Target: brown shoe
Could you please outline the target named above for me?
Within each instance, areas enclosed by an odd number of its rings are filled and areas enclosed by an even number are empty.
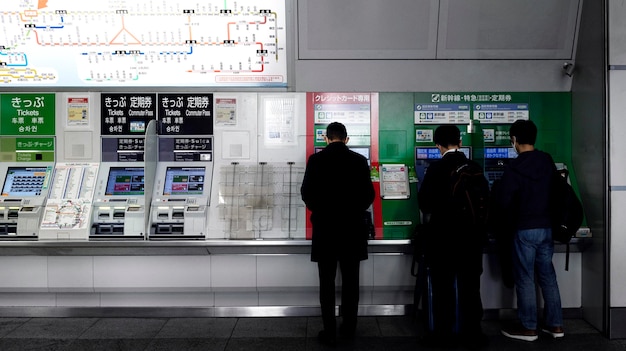
[[[517,326],[513,327],[503,328],[500,332],[505,336],[514,339],[526,341],[534,341],[538,339],[538,335],[537,330],[527,329],[522,326]]]
[[[542,330],[545,333],[549,334],[554,338],[560,338],[564,337],[564,331],[562,327],[561,326],[557,326],[555,327],[543,327]]]

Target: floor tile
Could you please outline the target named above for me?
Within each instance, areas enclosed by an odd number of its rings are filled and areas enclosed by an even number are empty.
[[[232,338],[277,338],[282,337],[286,338],[293,337],[306,337],[307,318],[303,317],[298,317],[282,318],[279,317],[275,318],[240,318],[237,322],[232,335]]]
[[[99,318],[32,318],[10,332],[5,336],[8,338],[24,338],[35,339],[39,338],[48,339],[70,339],[77,338],[97,322]]]
[[[5,351],[13,351],[36,350],[44,350],[49,351],[66,350],[74,340],[70,339],[42,339],[44,338],[32,339],[21,338],[17,339],[7,338],[2,338],[0,341],[0,350]]]
[[[321,317],[317,317],[199,318],[0,318],[0,350],[94,351],[103,350],[141,351],[176,350],[231,351],[238,350],[271,351],[331,350],[317,341],[317,333],[322,327]],[[527,342],[512,340],[500,334],[501,320],[483,320],[483,329],[490,339],[485,351],[587,351],[591,350],[614,351],[626,351],[626,340],[609,340],[582,319],[565,319],[566,336],[558,340],[542,333],[536,342]],[[335,350],[384,351],[417,350],[421,351],[442,350],[426,347],[419,342],[419,323],[410,316],[367,316],[358,318],[357,334],[353,341],[339,338]],[[462,351],[461,347],[451,347],[448,351]],[[338,325],[342,322],[339,316]]]
[[[121,351],[132,351],[145,350],[151,341],[150,339],[78,339],[62,350],[67,351],[108,351],[112,350]]]
[[[262,338],[258,337],[256,338],[231,338],[226,346],[225,351],[244,351],[248,350],[253,351],[293,351],[306,350],[306,338],[303,337],[299,338],[292,337],[270,338]]]
[[[228,339],[208,338],[174,338],[172,339],[162,338],[154,339],[145,349],[145,351],[163,351],[167,350],[176,351],[220,351],[225,350],[226,346],[229,342]]]
[[[381,332],[381,336],[386,337],[416,337],[419,333],[420,324],[415,321],[413,317],[403,316],[396,317],[388,317],[376,318]]]
[[[6,335],[25,323],[31,319],[29,318],[0,318],[0,337],[5,337]]]
[[[93,326],[80,336],[80,339],[150,339],[156,336],[166,323],[168,318],[102,318],[96,322]]]
[[[237,322],[237,318],[170,318],[156,336],[156,338],[182,338],[186,339],[203,338],[229,338],[232,334],[235,326]]]

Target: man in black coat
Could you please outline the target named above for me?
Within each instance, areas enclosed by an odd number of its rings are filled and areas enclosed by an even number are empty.
[[[342,281],[341,310],[343,321],[340,330],[341,334],[348,337],[354,336],[357,320],[359,293],[359,277],[360,261],[367,259],[367,251],[368,227],[365,221],[365,212],[373,201],[375,195],[367,160],[361,155],[350,150],[346,145],[349,139],[344,125],[335,121],[328,125],[325,138],[328,145],[322,150],[309,157],[301,189],[302,198],[311,213],[312,237],[311,260],[318,263],[320,287],[320,301],[324,328],[318,336],[323,343],[334,344],[336,336],[335,305],[335,280],[338,263],[341,270]]]
[[[463,217],[452,204],[451,178],[454,171],[464,164],[470,164],[479,169],[479,165],[473,161],[469,160],[461,150],[460,130],[454,125],[441,125],[434,131],[434,140],[443,158],[428,167],[418,193],[418,201],[419,207],[425,218],[429,218],[427,226],[429,232],[422,240],[425,262],[430,272],[432,292],[432,330],[428,330],[424,340],[434,344],[447,343],[457,339],[472,346],[481,346],[486,340],[481,327],[483,311],[480,293],[480,277],[482,273],[482,259],[485,240],[484,228],[472,228],[469,224],[458,219]],[[455,278],[457,286],[459,315],[456,314]],[[488,184],[486,178],[483,183]]]

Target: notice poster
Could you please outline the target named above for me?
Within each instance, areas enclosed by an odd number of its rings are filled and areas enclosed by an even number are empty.
[[[410,196],[408,172],[408,167],[403,164],[383,164],[381,167],[380,177],[381,185],[381,197],[384,199],[408,199]]]
[[[85,126],[89,125],[89,99],[86,97],[68,97],[67,102],[67,116],[66,125],[69,127],[81,126]]]
[[[279,146],[294,145],[297,143],[296,134],[296,124],[295,107],[296,103],[294,98],[280,98],[268,98],[264,99],[264,143],[268,146]]]
[[[231,126],[237,124],[237,111],[236,104],[237,102],[235,98],[215,98],[215,125],[224,126]]]

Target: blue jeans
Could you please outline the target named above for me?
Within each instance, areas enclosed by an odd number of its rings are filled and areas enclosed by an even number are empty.
[[[535,276],[541,289],[544,302],[544,309],[545,325],[549,327],[562,326],[563,321],[560,295],[552,259],[554,248],[552,237],[552,231],[549,227],[536,229],[518,230],[515,236],[513,261],[515,282],[517,297],[518,316],[523,326],[528,329],[537,329],[537,302]]]

